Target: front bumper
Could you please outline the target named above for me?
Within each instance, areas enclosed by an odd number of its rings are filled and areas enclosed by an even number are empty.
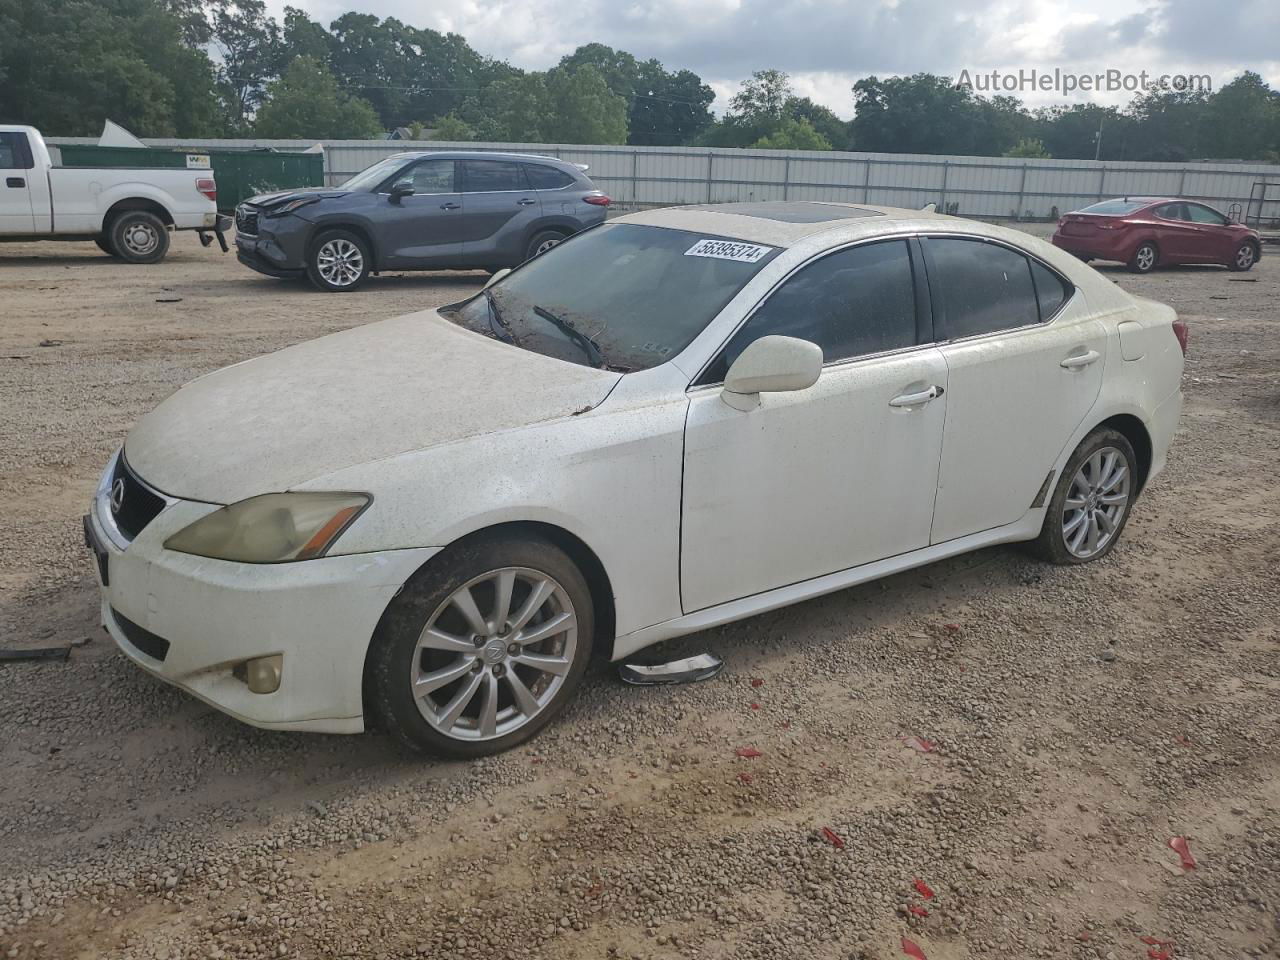
[[[305,251],[312,224],[291,215],[275,218],[269,218],[259,215],[257,234],[237,232],[235,243],[240,262],[265,275],[280,278],[291,278],[301,276],[306,268]]]
[[[364,729],[362,694],[363,667],[369,641],[386,606],[409,577],[438,550],[429,548],[323,558],[295,563],[245,564],[192,556],[163,549],[164,539],[217,507],[213,505],[173,499],[134,539],[121,547],[122,536],[110,520],[109,494],[98,497],[86,521],[86,535],[99,559],[102,623],[122,651],[140,667],[240,720],[259,727],[334,733],[356,733]],[[284,656],[279,688],[271,694],[253,694],[235,668],[249,660],[279,654]]]

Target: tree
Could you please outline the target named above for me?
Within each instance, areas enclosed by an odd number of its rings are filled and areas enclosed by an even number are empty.
[[[435,123],[433,139],[441,141],[454,142],[467,142],[475,139],[475,132],[469,124],[456,114],[450,113],[439,119]]]
[[[994,101],[984,101],[946,77],[922,73],[907,77],[868,77],[854,84],[855,116],[851,125],[852,139],[858,150],[931,154],[998,155],[1013,146],[1018,137],[1017,126],[1030,126],[1031,119],[1012,98],[998,98]]]
[[[544,129],[544,138],[549,141],[586,144],[623,144],[627,138],[627,104],[624,98],[612,92],[599,68],[589,64],[570,72],[558,68],[548,72],[546,84],[552,108]]]
[[[784,114],[789,118],[806,121],[829,145],[812,149],[848,149],[850,142],[849,123],[840,119],[832,110],[814,102],[807,97],[789,97],[784,106]]]
[[[1136,97],[1126,112],[1136,122],[1138,143],[1128,159],[1133,159],[1175,162],[1212,155],[1224,156],[1213,151],[1213,146],[1205,137],[1206,122],[1209,109],[1209,94],[1202,90],[1189,91],[1156,91]]]
[[[284,9],[284,20],[279,42],[279,63],[284,64],[291,63],[296,57],[305,56],[328,65],[331,57],[332,39],[329,34],[321,24],[312,20],[304,11],[287,5]]]
[[[754,72],[750,78],[742,83],[739,92],[732,97],[730,103],[730,112],[750,124],[761,124],[782,119],[787,102],[791,99],[791,88],[788,74],[775,68]]]
[[[1259,74],[1248,70],[1239,77],[1222,87],[1209,98],[1204,117],[1202,148],[1213,156],[1253,160],[1262,159],[1280,147],[1280,95],[1271,90]]]
[[[807,119],[792,117],[784,117],[772,134],[761,138],[751,145],[755,147],[765,149],[807,150],[832,150],[831,142],[817,131]]]
[[[716,94],[698,75],[687,69],[669,73],[658,60],[651,59],[639,65],[639,76],[628,115],[628,143],[647,145],[671,145],[691,143],[715,121],[710,109]]]
[[[1047,159],[1051,158],[1050,153],[1046,150],[1042,141],[1038,139],[1022,138],[1003,155],[1006,157]]]
[[[511,76],[497,81],[486,88],[479,104],[473,106],[472,113],[477,118],[479,138],[483,140],[527,142],[545,142],[545,123],[552,110],[550,95],[543,75],[538,73],[525,73]]]
[[[376,112],[366,100],[341,93],[333,76],[324,65],[311,58],[299,57],[294,60],[279,78],[267,87],[265,102],[258,112],[254,125],[256,135],[263,138],[284,139],[370,139],[380,136],[383,131]]]
[[[219,56],[218,85],[230,131],[236,133],[247,130],[257,109],[264,99],[267,82],[278,74],[280,37],[278,24],[267,15],[264,0],[212,0],[212,44]]]
[[[1122,115],[1117,109],[1093,104],[1074,104],[1037,110],[1034,115],[1034,136],[1044,144],[1046,150],[1054,157],[1072,159],[1093,159],[1098,152],[1097,137],[1101,128],[1102,137],[1100,159],[1125,159],[1128,142],[1133,125],[1131,118]]]

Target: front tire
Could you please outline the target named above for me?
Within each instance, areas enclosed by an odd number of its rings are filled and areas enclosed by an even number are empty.
[[[453,546],[413,577],[388,608],[373,639],[369,658],[368,695],[385,728],[411,748],[454,758],[472,758],[501,752],[530,739],[566,707],[583,678],[592,650],[594,615],[590,591],[580,570],[562,549],[533,537],[487,537]]]
[[[1228,264],[1228,268],[1234,272],[1244,272],[1250,270],[1258,259],[1258,251],[1252,242],[1244,242],[1237,250],[1232,259]]]
[[[307,260],[307,273],[310,280],[317,289],[327,292],[350,292],[356,290],[367,280],[372,268],[370,250],[365,240],[357,234],[347,230],[335,229],[322,232],[313,242]]]
[[[156,215],[144,210],[129,210],[119,214],[112,220],[107,239],[112,254],[127,262],[137,264],[150,264],[158,262],[164,258],[170,246],[169,232],[163,221]]]
[[[1101,428],[1089,434],[1072,454],[1059,478],[1047,509],[1039,536],[1032,544],[1033,552],[1042,559],[1060,565],[1074,565],[1099,560],[1111,552],[1122,533],[1137,494],[1136,456],[1128,439],[1113,429]]]
[[[1128,262],[1128,267],[1131,272],[1142,274],[1150,273],[1157,265],[1159,261],[1159,250],[1155,243],[1148,241],[1144,241],[1136,249]]]

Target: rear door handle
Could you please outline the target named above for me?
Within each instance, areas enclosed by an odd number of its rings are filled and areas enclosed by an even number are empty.
[[[460,204],[455,203],[451,202],[443,203],[440,208],[443,210],[453,210],[460,209]]]
[[[1084,354],[1068,357],[1061,361],[1061,367],[1068,369],[1078,369],[1083,368],[1097,361],[1101,356],[1099,352],[1090,350]]]
[[[536,200],[527,198],[522,198],[516,202],[520,205],[532,205],[536,203]]]
[[[6,180],[6,186],[12,188],[22,188],[26,186],[25,178],[19,177],[8,177]]]
[[[944,388],[937,385],[932,385],[925,390],[915,393],[901,395],[891,400],[888,404],[893,407],[909,407],[922,405],[944,394]]]

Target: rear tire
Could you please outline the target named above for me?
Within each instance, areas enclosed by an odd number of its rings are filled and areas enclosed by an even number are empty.
[[[117,215],[111,222],[106,241],[112,249],[113,254],[125,262],[137,264],[150,264],[158,262],[164,258],[170,246],[169,232],[163,221],[153,213],[143,210],[127,210]]]
[[[119,255],[110,243],[109,237],[105,236],[94,239],[94,242],[102,252],[115,259],[120,259]]]
[[[1101,559],[1109,554],[1121,536],[1138,492],[1137,461],[1130,441],[1120,432],[1100,427],[1085,437],[1070,457],[1058,479],[1047,508],[1039,537],[1030,545],[1033,553],[1041,559],[1060,565],[1076,565]]]
[[[1232,272],[1244,272],[1250,270],[1258,259],[1258,250],[1252,242],[1244,242],[1237,250],[1231,261],[1227,265]]]
[[[543,253],[562,242],[567,237],[564,233],[554,230],[543,230],[534,235],[530,242],[526,255],[526,260],[531,259]]]
[[[351,292],[363,285],[372,270],[371,253],[365,240],[356,233],[342,229],[323,230],[312,242],[307,259],[307,274],[311,282],[317,289],[327,292]]]
[[[528,740],[559,714],[573,697],[587,668],[593,643],[594,617],[590,591],[580,570],[560,548],[534,537],[491,536],[462,543],[446,550],[410,580],[388,608],[372,640],[365,684],[370,707],[388,731],[412,749],[455,758],[472,758],[501,752]]]
[[[1150,273],[1159,263],[1159,250],[1155,243],[1150,241],[1144,241],[1136,249],[1128,262],[1128,269],[1132,272],[1140,274]]]

